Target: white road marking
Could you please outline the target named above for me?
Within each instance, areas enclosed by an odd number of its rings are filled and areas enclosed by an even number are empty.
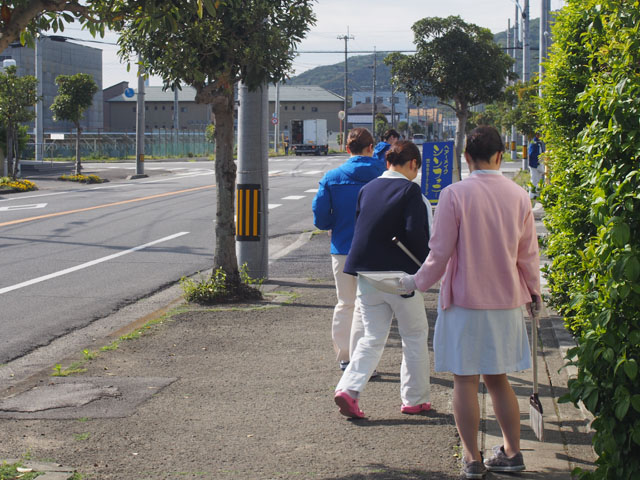
[[[180,232],[130,249],[129,249],[72,267],[56,272],[0,289],[0,294],[2,294],[61,276],[101,263],[108,261],[121,256],[141,250],[159,243],[165,242],[187,234],[190,232]]]
[[[311,171],[302,171],[301,173],[305,175],[315,175],[323,172],[319,170],[313,170]]]
[[[268,204],[268,208],[269,210],[282,206],[282,204]]]
[[[316,189],[311,189],[305,190],[305,193],[317,193],[318,191],[317,187]]]
[[[290,196],[284,197],[283,196],[282,200],[299,200],[305,198],[305,196],[293,195]]]
[[[38,203],[40,204],[18,205],[4,207],[0,207],[0,211],[12,211],[19,210],[36,209],[43,208],[47,206],[47,203]]]

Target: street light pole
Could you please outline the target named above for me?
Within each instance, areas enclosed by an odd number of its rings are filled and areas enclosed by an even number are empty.
[[[338,36],[337,38],[343,40],[345,45],[344,52],[345,57],[344,68],[344,115],[342,137],[342,150],[345,151],[346,141],[346,136],[348,120],[347,106],[348,100],[348,40],[356,38],[349,34],[349,30],[347,26],[347,34],[342,36]]]

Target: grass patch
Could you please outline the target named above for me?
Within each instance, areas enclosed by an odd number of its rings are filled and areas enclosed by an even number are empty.
[[[221,268],[216,269],[209,279],[201,276],[198,282],[190,278],[182,277],[180,283],[183,289],[185,299],[189,302],[206,305],[229,303],[235,303],[243,301],[259,300],[263,298],[259,288],[265,279],[253,279],[248,275],[246,262],[239,268],[240,282],[232,282],[227,276],[226,272]]]
[[[523,170],[519,170],[513,178],[513,181],[519,185],[526,190],[529,188],[531,176],[530,178],[530,172]]]
[[[38,472],[28,471],[31,469],[26,469],[21,462],[10,464],[3,462],[0,466],[0,480],[31,480],[43,474],[43,472]]]
[[[53,371],[52,376],[57,377],[66,377],[73,374],[85,373],[87,371],[86,368],[83,368],[84,361],[82,362],[73,362],[67,369],[63,369],[61,364],[57,364],[53,367]]]

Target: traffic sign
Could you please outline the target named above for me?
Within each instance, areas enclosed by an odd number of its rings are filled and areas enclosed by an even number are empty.
[[[274,116],[273,118],[272,116],[271,123],[274,125],[278,124],[278,118]]]
[[[135,92],[133,88],[128,88],[124,90],[124,95],[129,98],[133,97],[135,94]]]

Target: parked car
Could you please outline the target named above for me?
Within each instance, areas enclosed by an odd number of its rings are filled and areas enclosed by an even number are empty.
[[[425,135],[423,134],[414,134],[413,137],[413,141],[416,145],[420,145],[424,143],[426,140]]]

